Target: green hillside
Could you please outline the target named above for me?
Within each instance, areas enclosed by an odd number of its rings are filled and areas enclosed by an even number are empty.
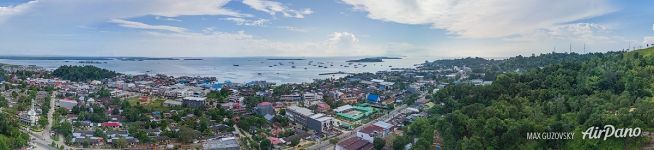
[[[636,50],[631,52],[635,52],[641,55],[646,56],[653,56],[654,54],[654,47],[651,47],[649,48]]]
[[[645,57],[654,54],[654,49],[650,48],[631,52],[617,52],[582,54],[556,54],[564,56],[551,57],[567,59],[546,59],[549,55],[534,56],[529,59],[510,59],[504,62],[521,66],[543,66],[529,69],[521,73],[514,72],[498,73],[494,83],[487,86],[476,86],[468,84],[455,84],[440,90],[431,97],[433,102],[440,104],[432,109],[427,117],[408,126],[407,135],[394,141],[394,145],[402,145],[414,139],[418,141],[413,147],[417,149],[429,149],[433,136],[433,131],[437,130],[443,140],[443,145],[452,149],[639,149],[651,140],[643,137],[596,139],[582,139],[581,133],[590,127],[601,127],[605,125],[613,125],[618,128],[639,127],[648,132],[654,125],[654,103],[652,98],[654,90],[654,57]],[[529,140],[526,136],[528,132],[575,132],[574,140]],[[485,62],[478,60],[470,63]]]

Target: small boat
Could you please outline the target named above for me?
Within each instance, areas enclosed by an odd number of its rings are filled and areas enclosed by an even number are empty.
[[[268,67],[272,67],[274,66],[270,66]]]
[[[306,70],[308,68],[305,67],[304,69]]]
[[[262,73],[257,73],[258,75],[262,75]]]
[[[296,68],[296,66],[292,66],[292,68]]]
[[[235,66],[237,67],[241,65],[236,64],[232,65]]]

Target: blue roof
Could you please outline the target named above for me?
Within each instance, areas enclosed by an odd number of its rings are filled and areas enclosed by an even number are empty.
[[[379,99],[379,95],[375,94],[371,94],[373,93],[369,94],[368,93],[367,100],[368,100],[372,102],[377,102]]]

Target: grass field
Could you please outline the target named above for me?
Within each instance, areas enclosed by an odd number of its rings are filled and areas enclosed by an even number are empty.
[[[640,54],[640,55],[647,56],[654,56],[654,47],[651,47],[649,48],[636,50],[632,52],[636,52]]]
[[[166,111],[170,109],[162,104],[166,101],[166,99],[157,97],[152,97],[149,103],[141,103],[141,105],[145,107],[154,111]],[[131,97],[126,100],[131,104],[129,105],[136,105],[139,101],[139,97]]]

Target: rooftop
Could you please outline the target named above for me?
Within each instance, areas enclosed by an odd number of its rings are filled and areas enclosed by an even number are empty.
[[[289,110],[296,112],[305,116],[309,116],[315,114],[312,111],[306,108],[295,106],[291,106],[286,109]]]
[[[205,101],[206,99],[206,97],[186,97],[182,99],[186,100],[199,101]]]
[[[364,140],[359,137],[353,137],[337,144],[338,145],[342,147],[346,150],[369,150],[373,149],[374,145],[368,142],[369,141]]]

